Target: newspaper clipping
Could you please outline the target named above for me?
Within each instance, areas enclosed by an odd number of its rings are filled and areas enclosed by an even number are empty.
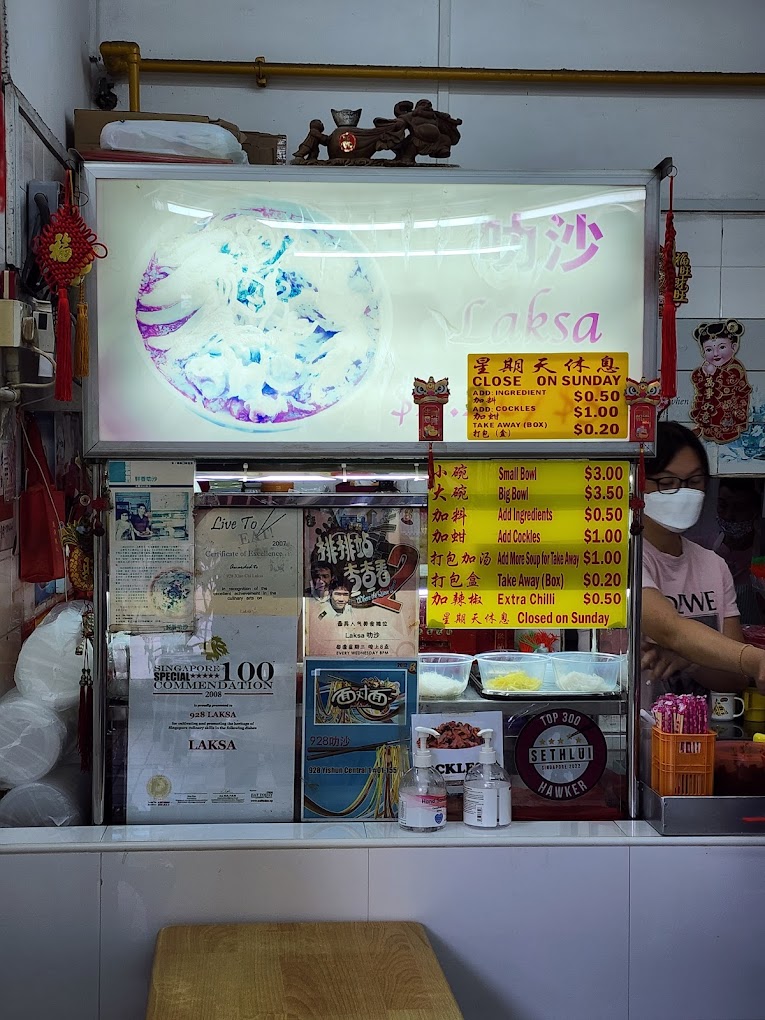
[[[146,487],[113,489],[112,534],[110,562],[111,629],[135,633],[160,631],[190,631],[193,627],[194,615],[192,494],[189,488]]]

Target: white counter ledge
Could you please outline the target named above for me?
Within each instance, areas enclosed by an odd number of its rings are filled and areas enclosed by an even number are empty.
[[[513,822],[507,829],[481,830],[454,821],[436,833],[419,833],[403,830],[394,822],[213,824],[181,825],[141,825],[57,828],[0,828],[0,853],[102,852],[140,850],[302,849],[339,847],[350,848],[521,846],[525,847],[584,846],[765,846],[765,835],[661,837],[646,821],[594,822]]]
[[[100,851],[102,840],[106,831],[105,826],[57,827],[11,828],[0,827],[0,853],[26,853],[75,852]]]

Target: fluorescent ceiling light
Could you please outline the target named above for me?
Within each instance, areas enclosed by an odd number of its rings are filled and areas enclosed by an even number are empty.
[[[246,481],[338,481],[330,474],[248,474],[241,480]]]
[[[502,245],[498,246],[457,249],[393,251],[345,251],[313,252],[294,250],[293,254],[297,257],[303,257],[323,259],[328,258],[358,258],[367,257],[374,258],[409,257],[471,256],[481,254],[515,251],[520,250],[521,245]]]
[[[196,476],[198,481],[232,481],[248,483],[275,482],[321,482],[336,483],[346,481],[424,480],[426,475],[412,472],[404,473],[368,473],[338,472],[334,474],[318,474],[314,473],[294,474],[289,473],[279,474],[262,474],[255,472],[245,472],[231,473],[210,471]]]
[[[224,481],[249,482],[290,482],[294,481],[327,482],[333,482],[337,480],[334,476],[317,474],[285,474],[275,475],[259,474],[247,472],[229,473],[212,471],[196,475],[198,481]]]
[[[483,224],[490,221],[492,217],[485,215],[479,216],[443,218],[430,220],[420,220],[407,223],[400,221],[377,223],[321,223],[304,221],[300,222],[261,219],[257,220],[261,225],[269,227],[280,228],[286,225],[292,230],[319,230],[333,232],[350,232],[417,229],[435,229],[443,227],[457,227]]]
[[[416,480],[420,479],[424,480],[425,476],[412,473],[403,474],[389,473],[361,474],[347,473],[343,476],[337,476],[333,479],[338,482],[344,479],[358,481],[366,481],[407,480]]]
[[[540,208],[523,211],[517,214],[521,221],[547,217],[566,212],[586,209],[595,207],[635,202],[645,202],[646,198],[645,191],[641,189],[634,189],[629,191],[602,194]]]
[[[208,210],[202,210],[190,207],[175,204],[168,202],[166,208],[170,212],[198,219],[208,219],[212,218],[214,214]]]

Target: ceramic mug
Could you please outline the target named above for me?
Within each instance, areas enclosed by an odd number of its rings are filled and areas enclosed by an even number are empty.
[[[710,693],[710,722],[729,721],[741,717],[744,713],[746,707],[744,699],[731,693],[714,691]],[[740,712],[736,710],[736,702],[741,704]]]

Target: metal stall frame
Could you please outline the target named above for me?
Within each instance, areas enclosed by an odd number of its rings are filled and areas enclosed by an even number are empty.
[[[254,450],[252,441],[212,443],[126,443],[101,440],[98,425],[98,324],[95,316],[91,321],[92,373],[85,386],[85,435],[86,457],[96,460],[103,486],[105,459],[190,459],[198,461],[239,461],[243,456],[266,463],[280,461],[343,464],[361,460],[422,462],[425,456],[422,443],[341,444],[321,443],[310,447],[262,442]],[[424,171],[332,168],[332,180],[340,182],[441,182],[460,183],[592,185],[645,188],[644,245],[643,354],[641,370],[646,379],[658,375],[658,282],[660,183],[671,172],[671,159],[666,159],[651,171],[501,173],[458,170]],[[327,170],[295,167],[263,168],[259,167],[85,163],[81,179],[81,191],[88,200],[84,212],[90,227],[97,231],[97,193],[100,180],[246,181],[255,184],[278,180],[304,183],[327,182]],[[636,494],[637,473],[634,465],[641,452],[651,455],[653,445],[627,441],[531,441],[434,443],[434,457],[492,460],[524,459],[631,460],[630,490]],[[98,540],[94,598],[96,637],[94,664],[94,737],[93,822],[101,825],[104,817],[106,763],[105,756],[107,633],[108,550],[105,537]],[[639,813],[640,622],[642,536],[631,534],[628,572],[629,658],[629,688],[626,696],[628,784],[628,814],[634,819]],[[369,505],[369,497],[292,495],[264,497],[261,505],[307,506],[330,505]],[[381,505],[423,505],[417,498],[390,496]],[[90,301],[97,301],[98,275],[96,270],[88,281]]]

